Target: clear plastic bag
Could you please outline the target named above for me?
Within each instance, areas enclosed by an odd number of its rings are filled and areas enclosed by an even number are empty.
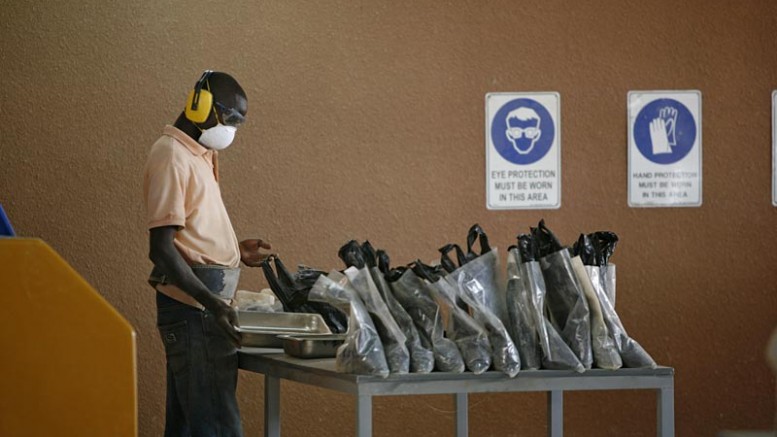
[[[388,308],[378,292],[371,275],[366,267],[359,269],[355,267],[350,267],[344,271],[351,284],[358,293],[367,310],[368,311],[381,339],[391,373],[409,373],[410,357],[407,347],[405,346],[406,338],[392,316]]]
[[[599,277],[602,286],[610,300],[614,308],[615,306],[615,265],[608,263],[609,259],[613,254],[618,242],[618,237],[614,232],[608,231],[599,231],[588,234],[581,234],[577,241],[573,246],[573,254],[579,256],[585,266],[593,266],[602,267]]]
[[[628,336],[619,317],[615,311],[614,306],[609,297],[603,284],[607,283],[606,278],[610,278],[614,281],[614,265],[610,265],[604,266],[584,266],[589,275],[595,292],[602,310],[604,320],[607,327],[613,338],[618,351],[620,354],[624,367],[635,368],[656,368],[657,364],[645,349],[635,340]]]
[[[283,311],[283,307],[281,303],[270,289],[264,289],[259,292],[255,292],[246,290],[237,290],[234,299],[235,306],[242,311],[249,311],[270,313]]]
[[[464,371],[465,365],[457,345],[451,340],[445,337],[440,308],[427,288],[411,269],[406,269],[397,280],[389,283],[395,297],[413,320],[423,343],[430,346],[434,355],[436,368],[441,371],[460,373]]]
[[[456,249],[459,267],[449,273],[449,281],[454,284],[460,282],[459,276],[466,275],[468,280],[475,280],[482,286],[472,290],[471,297],[481,304],[502,321],[507,323],[508,319],[505,308],[504,288],[500,279],[499,259],[497,251],[491,249],[487,235],[476,223],[469,229],[467,237],[467,252],[463,254],[457,245],[449,244],[439,250],[442,254],[441,263],[449,265],[453,264],[448,260],[447,253],[452,248]],[[474,243],[479,240],[481,249],[480,255],[473,249]]]
[[[458,297],[462,299],[469,307],[474,319],[483,325],[489,333],[489,339],[492,349],[493,364],[496,370],[501,371],[511,377],[515,377],[520,370],[521,364],[519,353],[507,330],[499,317],[493,313],[486,303],[495,302],[500,294],[498,290],[494,272],[496,271],[498,263],[498,249],[493,249],[488,252],[465,264],[445,278],[454,288]]]
[[[345,341],[338,349],[336,355],[335,366],[337,371],[343,373],[374,375],[385,377],[389,376],[389,369],[382,343],[367,310],[355,291],[348,282],[347,277],[333,270],[328,277],[322,275],[317,279],[309,293],[309,299],[330,303],[348,314],[348,328]]]
[[[579,282],[572,268],[570,254],[565,248],[539,259],[546,286],[546,303],[551,322],[558,330],[565,342],[575,354],[586,369],[592,368],[593,356],[591,346],[591,334],[589,309]]]
[[[608,330],[614,341],[623,363],[623,367],[646,367],[653,368],[657,366],[652,357],[633,339],[628,336],[615,310],[615,288],[616,270],[615,265],[609,263],[609,258],[612,256],[619,239],[615,233],[608,231],[599,231],[588,234],[581,234],[573,249],[575,253],[579,255],[589,277],[601,309],[604,320]]]
[[[545,311],[545,303],[546,287],[538,260],[540,256],[539,245],[532,234],[520,234],[518,238],[518,253],[516,254],[521,282],[530,295],[532,300],[538,334],[542,351],[542,368],[560,370],[573,370],[583,373],[585,369],[573,352],[567,345],[547,318]]]
[[[519,351],[522,369],[540,369],[542,362],[542,351],[540,345],[537,324],[537,312],[534,307],[531,290],[522,279],[519,263],[520,256],[517,249],[508,250],[507,265],[507,278],[506,301],[509,321],[508,326],[510,334]]]
[[[416,262],[413,269],[428,288],[441,309],[443,325],[447,336],[456,343],[463,358],[467,369],[476,374],[481,374],[490,368],[492,361],[492,351],[487,330],[456,304],[456,291],[449,282],[420,262]]]
[[[545,285],[539,262],[535,261],[530,261],[519,264],[522,280],[526,289],[530,291],[533,300],[541,349],[543,353],[542,368],[557,370],[574,370],[580,373],[584,372],[585,368],[574,353],[564,341],[544,314]]]
[[[608,329],[605,322],[602,311],[591,280],[579,256],[571,257],[571,264],[587,301],[590,312],[591,340],[591,344],[595,366],[600,368],[614,370],[622,367],[622,361],[613,338]]]
[[[428,373],[432,371],[434,367],[434,357],[432,351],[426,348],[422,345],[418,332],[413,323],[413,320],[392,294],[390,288],[383,275],[377,267],[370,268],[370,270],[377,288],[398,325],[403,332],[406,338],[405,344],[410,356],[410,373]]]
[[[434,358],[430,345],[428,348],[423,345],[417,330],[411,318],[393,295],[385,277],[390,271],[390,260],[388,254],[381,250],[375,251],[369,241],[365,241],[360,247],[364,264],[368,268],[377,291],[400,329],[405,336],[405,346],[410,356],[409,369],[411,373],[430,373],[434,368]],[[360,259],[353,259],[345,253],[341,253],[341,258],[348,264],[360,263]]]

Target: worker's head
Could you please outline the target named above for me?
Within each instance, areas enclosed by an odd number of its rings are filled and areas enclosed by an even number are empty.
[[[190,92],[184,113],[185,119],[191,122],[200,132],[199,138],[194,138],[205,147],[215,150],[222,150],[230,145],[237,129],[244,122],[247,109],[247,98],[242,88],[233,77],[225,73],[206,70]]]

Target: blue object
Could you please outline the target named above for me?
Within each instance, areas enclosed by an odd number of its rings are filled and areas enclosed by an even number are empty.
[[[1,204],[0,207],[0,236],[8,236],[12,237],[15,236],[15,233],[8,218],[5,213]]]

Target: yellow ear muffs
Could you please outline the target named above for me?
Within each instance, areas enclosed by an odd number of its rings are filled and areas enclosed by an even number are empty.
[[[211,70],[206,70],[196,84],[194,89],[189,92],[185,109],[185,114],[186,118],[195,123],[202,123],[206,121],[211,113],[213,102],[213,96],[210,91],[202,88],[207,84],[207,80],[212,72]]]

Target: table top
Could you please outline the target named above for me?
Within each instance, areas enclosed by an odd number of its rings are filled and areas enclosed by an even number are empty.
[[[593,390],[665,388],[673,387],[674,369],[669,367],[647,368],[624,368],[616,370],[592,369],[579,373],[569,370],[522,370],[513,379],[499,371],[490,371],[477,375],[471,372],[458,373],[444,372],[392,374],[385,378],[378,376],[340,373],[335,370],[335,358],[301,359],[284,354],[282,349],[242,348],[239,353],[239,365],[241,369],[307,384],[355,394],[395,395],[404,394],[428,394],[474,392],[535,391],[568,390]]]

